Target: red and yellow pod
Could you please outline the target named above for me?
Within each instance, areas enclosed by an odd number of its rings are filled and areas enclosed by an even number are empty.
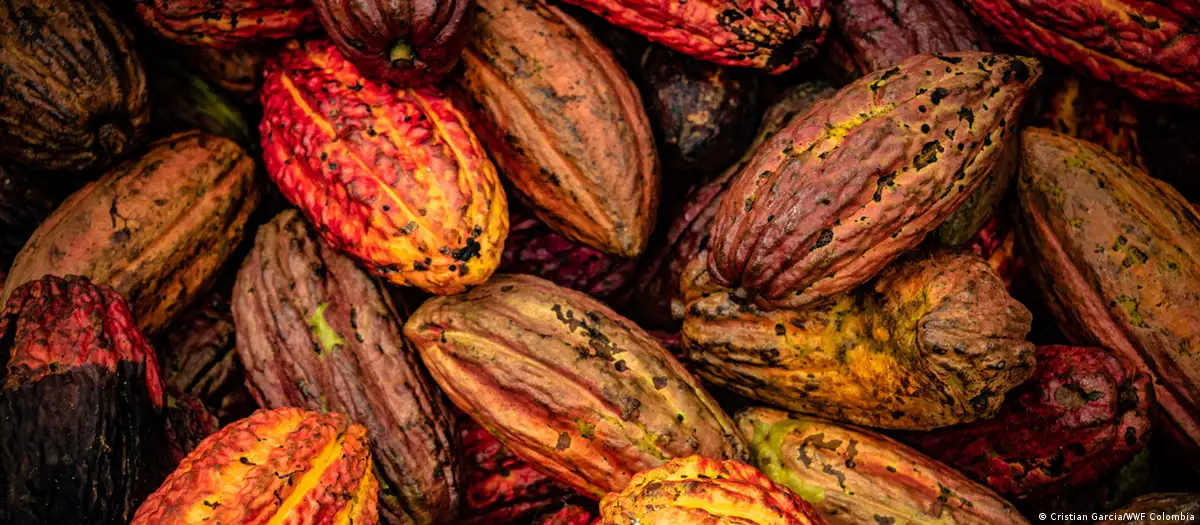
[[[311,1],[304,0],[137,0],[136,10],[145,25],[162,37],[181,44],[233,50],[245,45],[290,38],[319,26]]]
[[[377,499],[378,483],[371,469],[371,458],[364,428],[335,413],[320,414],[295,408],[281,408],[274,410],[261,410],[228,426],[201,442],[180,464],[157,491],[142,504],[130,525],[186,525],[197,524],[250,525],[374,525],[377,521]]]
[[[279,56],[268,61],[262,94],[264,117],[260,127],[267,171],[286,196],[315,224],[326,242],[357,260],[370,271],[400,285],[411,285],[439,295],[454,294],[487,280],[498,266],[508,228],[507,200],[495,169],[463,117],[442,94],[428,88],[400,89],[364,78],[328,41],[289,42]]]

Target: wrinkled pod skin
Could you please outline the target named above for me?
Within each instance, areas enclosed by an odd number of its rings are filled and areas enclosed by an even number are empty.
[[[227,292],[223,293],[215,293],[194,305],[165,331],[158,346],[164,358],[165,383],[175,392],[186,394],[200,400],[211,413],[224,425],[251,415],[258,407],[246,385],[244,369],[236,353],[236,333]]]
[[[149,29],[164,38],[183,45],[210,47],[231,51],[246,45],[255,45],[294,37],[301,33],[318,28],[318,23],[311,0],[135,0],[137,13]]]
[[[464,294],[427,300],[405,324],[405,334],[418,349],[430,373],[455,404],[492,433],[516,456],[594,499],[625,487],[637,472],[661,465],[672,458],[699,455],[720,459],[745,457],[744,445],[730,418],[680,363],[645,332],[594,299],[535,277],[523,275],[500,275]]]
[[[971,253],[941,251],[930,254],[917,253],[890,266],[878,279],[819,306],[802,309],[761,310],[709,282],[702,258],[692,262],[683,279],[684,299],[688,304],[682,332],[684,359],[706,381],[752,399],[801,412],[871,427],[924,430],[992,417],[1000,407],[1005,393],[1029,378],[1034,368],[1034,347],[1024,339],[1033,319],[1027,309],[1008,295],[1001,280],[983,260]]]
[[[1125,519],[1116,518],[1097,521],[1095,525],[1186,525],[1195,523],[1196,516],[1200,516],[1200,494],[1178,493],[1154,493],[1140,496],[1125,506],[1108,514],[1116,516],[1126,516]]]
[[[573,492],[513,455],[498,439],[469,417],[463,416],[457,421],[462,441],[464,501],[459,513],[460,525],[489,525],[515,522],[556,503]]]
[[[866,282],[897,257],[917,245],[981,186],[1011,144],[1020,107],[1042,70],[1034,59],[974,52],[914,56],[889,69],[874,72],[815,105],[805,118],[795,121],[762,146],[738,175],[723,200],[711,231],[710,269],[715,281],[766,308],[803,306],[835,295]]]

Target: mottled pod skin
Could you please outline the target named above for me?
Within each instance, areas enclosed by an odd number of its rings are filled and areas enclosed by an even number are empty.
[[[108,8],[99,0],[13,0],[0,5],[0,80],[0,156],[36,169],[74,171],[103,168],[131,153],[142,144],[150,117],[145,75],[129,31],[114,19]]]
[[[1200,516],[1200,494],[1178,493],[1154,493],[1140,496],[1125,506],[1108,514],[1112,515],[1112,519],[1097,521],[1095,525],[1187,525],[1195,523],[1196,516]]]
[[[435,380],[457,406],[494,434],[520,458],[594,499],[625,487],[636,472],[663,464],[672,458],[699,455],[719,459],[744,458],[744,446],[729,417],[681,364],[644,331],[592,298],[532,276],[504,274],[464,294],[427,300],[408,320],[404,334],[416,345]]]
[[[294,37],[298,34],[319,27],[311,0],[136,0],[136,10],[145,25],[160,36],[180,44],[232,50],[248,44],[257,44]]]
[[[568,288],[580,291],[611,304],[623,296],[634,277],[637,266],[637,261],[605,253],[589,246],[569,239],[551,229],[528,212],[512,206],[510,217],[510,229],[499,270],[503,272],[536,275]]]
[[[690,524],[717,525],[822,525],[826,523],[813,507],[785,487],[773,482],[755,468],[737,461],[721,461],[698,456],[674,460],[660,467],[639,473],[624,490],[607,495],[601,502],[601,517],[596,525],[667,525]]]
[[[321,414],[296,408],[282,408],[274,410],[261,410],[228,426],[201,442],[155,492],[140,507],[131,525],[198,525],[207,524],[266,525],[308,525],[377,524],[377,482],[372,470],[365,429],[337,413]]]
[[[516,457],[502,445],[498,439],[477,423],[467,417],[461,417],[458,422],[461,437],[464,462],[463,483],[465,490],[465,499],[459,513],[460,523],[464,525],[495,525],[517,521],[570,495],[570,490]]]
[[[1037,349],[1035,372],[1027,382],[1010,392],[995,418],[927,433],[914,433],[904,437],[908,443],[1005,495],[1035,496],[1094,481],[1123,465],[1148,444],[1154,396],[1149,377],[1126,360],[1097,347],[1042,346]]]
[[[1152,374],[1160,411],[1194,446],[1200,446],[1200,216],[1174,189],[1126,163],[1097,145],[1037,127],[1023,131],[1022,163],[1018,186],[1019,242],[1027,254],[1033,276],[1061,330],[1076,344],[1093,344],[1116,351]]]
[[[1194,29],[1200,17],[1200,7],[1190,0],[1117,0],[1101,2],[1084,1],[1065,3],[1060,0],[965,0],[965,4],[1008,41],[1037,55],[1051,58],[1097,80],[1114,83],[1140,98],[1152,101],[1200,106],[1200,33]]]
[[[258,406],[246,386],[244,369],[236,354],[236,335],[228,296],[214,293],[204,300],[199,301],[166,330],[159,346],[164,357],[165,383],[173,390],[199,399],[213,415],[226,424],[250,415]]]
[[[686,360],[704,380],[765,403],[866,426],[899,429],[929,429],[991,417],[1000,408],[1004,394],[1031,376],[1034,363],[1034,346],[1023,339],[1030,329],[1032,314],[1008,295],[1001,281],[984,261],[973,254],[944,251],[905,258],[888,268],[874,282],[837,297],[824,305],[802,309],[762,310],[707,282],[702,260],[695,261],[684,275],[684,298],[688,303],[682,334]]]
[[[468,0],[312,0],[319,18],[334,46],[367,77],[390,81],[399,86],[418,86],[435,82],[448,74],[457,62],[467,42],[471,21]]]
[[[429,88],[401,89],[365,78],[327,41],[288,42],[281,54],[268,62],[262,95],[265,115],[260,127],[267,171],[286,197],[313,222],[326,242],[356,259],[370,271],[396,284],[415,286],[435,294],[457,293],[486,280],[498,266],[508,228],[507,201],[496,171],[461,114],[441,94]]]
[[[381,486],[379,512],[389,524],[448,524],[459,502],[458,440],[447,404],[434,388],[402,335],[398,317],[381,282],[361,270],[353,260],[324,245],[298,211],[287,210],[259,229],[254,246],[241,266],[233,293],[232,310],[237,332],[237,352],[246,369],[247,383],[260,405],[267,408],[297,407],[342,413],[367,429]]]
[[[886,436],[814,417],[795,415],[769,408],[749,408],[739,412],[736,418],[740,429],[749,440],[754,464],[775,482],[787,487],[813,505],[831,525],[914,523],[934,525],[981,525],[1028,524],[1015,508],[990,489],[971,480],[954,469]]]
[[[240,242],[248,218],[259,202],[261,191],[252,158],[231,139],[194,131],[173,135],[153,143],[143,156],[119,165],[94,182],[74,193],[38,228],[15,259],[3,295],[8,298],[17,285],[49,273],[77,274],[110,286],[127,299],[143,331],[153,335],[211,286],[222,266]]]
[[[569,238],[618,256],[635,257],[644,250],[656,217],[660,175],[653,134],[636,87],[612,55],[584,26],[557,8],[532,0],[478,0],[474,20],[474,34],[463,57],[463,74],[457,78],[480,134],[500,171],[542,222]]]
[[[1050,92],[1041,119],[1044,127],[1100,145],[1117,155],[1131,165],[1145,169],[1138,139],[1139,120],[1137,111],[1132,102],[1118,91],[1102,84],[1084,80],[1077,76],[1071,75],[1061,79]]]
[[[722,202],[712,229],[710,268],[716,281],[764,307],[796,307],[830,297],[866,282],[896,257],[915,246],[978,189],[1002,157],[1023,102],[1041,71],[1036,61],[1027,58],[972,52],[913,56],[892,68],[876,71],[842,89],[766,142],[737,176]]]

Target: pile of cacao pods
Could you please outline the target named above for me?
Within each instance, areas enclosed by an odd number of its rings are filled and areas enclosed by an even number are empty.
[[[1064,521],[1113,524],[1200,523],[1200,218],[1200,13],[1197,0],[664,0],[5,0],[0,12],[0,525],[766,525],[1019,524]]]

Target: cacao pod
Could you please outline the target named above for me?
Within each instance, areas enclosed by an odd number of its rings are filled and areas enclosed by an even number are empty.
[[[172,465],[176,466],[205,438],[217,432],[220,427],[217,418],[210,413],[199,399],[186,394],[175,392],[168,395],[165,412],[166,418],[166,431],[171,444],[170,451],[172,459]]]
[[[110,288],[91,284],[86,278],[46,276],[18,287],[0,314],[0,359],[8,363],[0,392],[0,480],[0,523],[15,525],[64,524],[126,525],[139,505],[169,471],[165,454],[169,447],[162,410],[163,387],[154,353],[138,330],[124,300]]]
[[[200,400],[221,423],[229,423],[248,416],[258,407],[246,386],[244,370],[235,352],[235,329],[228,297],[213,293],[208,299],[199,302],[183,314],[165,333],[161,347],[165,353],[166,385],[172,389]]]
[[[753,299],[762,307],[798,307],[841,293],[869,280],[893,259],[912,248],[969,198],[998,164],[1014,132],[1020,107],[1041,70],[1033,59],[973,52],[914,56],[889,69],[877,71],[845,87],[765,143],[737,176],[723,199],[711,232],[710,270],[718,283]]]
[[[468,417],[458,419],[465,465],[464,474],[465,499],[463,508],[460,512],[463,524],[494,525],[513,522],[550,505],[568,495],[570,491],[527,464],[519,460],[485,429]]]
[[[369,77],[393,82],[401,86],[430,84],[447,75],[457,62],[467,41],[471,18],[467,9],[472,3],[466,0],[432,1],[428,0],[312,0],[319,18],[334,45],[363,74]]]
[[[955,470],[895,440],[873,432],[836,424],[819,418],[796,415],[768,408],[748,408],[736,415],[739,428],[750,440],[751,454],[756,465],[775,482],[788,487],[814,506],[831,525],[887,524],[896,523],[1000,525],[998,524],[1027,524],[1016,509],[990,489],[974,482]]]
[[[982,183],[963,203],[959,208],[949,215],[931,235],[941,246],[959,246],[967,244],[979,233],[992,217],[1012,185],[1018,164],[1020,151],[1019,142],[1020,133],[1009,134],[998,161],[986,175]]]
[[[1152,375],[1160,411],[1196,446],[1200,444],[1200,347],[1200,214],[1172,188],[1129,165],[1097,145],[1037,127],[1024,130],[1021,173],[1018,185],[1019,238],[1030,263],[1033,276],[1060,328],[1073,343],[1098,345],[1116,351]]]
[[[153,126],[158,136],[165,136],[178,132],[197,130],[232,139],[245,149],[256,150],[258,143],[240,109],[230,100],[218,93],[200,76],[185,69],[182,64],[171,60],[150,60],[153,67],[150,81],[153,98]]]
[[[1018,499],[1012,502],[1028,517],[1037,516],[1041,513],[1051,514],[1058,513],[1081,514],[1104,513],[1114,511],[1139,495],[1153,492],[1164,476],[1163,469],[1157,468],[1153,464],[1151,451],[1156,448],[1153,444],[1137,454],[1125,465],[1095,482],[1066,488],[1061,491],[1040,496]]]
[[[192,525],[209,524],[266,525],[283,524],[294,525],[377,524],[377,482],[372,470],[365,429],[337,413],[320,414],[295,408],[282,408],[274,410],[260,410],[249,417],[229,425],[201,442],[155,492],[140,507],[130,525]]]
[[[114,19],[107,6],[95,0],[13,0],[0,6],[0,96],[0,156],[36,169],[78,171],[104,168],[135,150],[141,145],[150,116],[145,77],[141,60],[133,46],[131,33]]]
[[[905,441],[1003,494],[1020,496],[1039,495],[1094,481],[1114,471],[1148,444],[1154,393],[1149,378],[1124,359],[1096,347],[1044,346],[1037,349],[1035,370],[1031,379],[1011,392],[994,418],[966,425],[906,436]]]
[[[731,420],[682,365],[645,332],[594,299],[533,276],[503,274],[461,295],[429,299],[409,318],[404,333],[413,342],[436,381],[455,404],[499,438],[518,457],[581,492],[595,497],[624,488],[636,472],[660,465],[673,458],[699,454],[717,459],[744,458],[744,445]]]
[[[1097,80],[1114,83],[1141,99],[1200,106],[1200,33],[1195,28],[1200,16],[1200,6],[1189,0],[1167,2],[1136,0],[1117,0],[1103,3],[1085,2],[1065,3],[1059,0],[965,0],[965,4],[1009,42],[1041,56],[1049,57]]]
[[[1098,144],[1119,156],[1131,165],[1144,168],[1138,137],[1138,114],[1132,103],[1119,92],[1096,83],[1082,81],[1079,77],[1071,75],[1063,78],[1051,91],[1041,118],[1043,125],[1056,131]]]
[[[1009,220],[1000,216],[993,216],[989,221],[968,243],[968,247],[975,253],[986,260],[988,264],[1002,281],[1011,295],[1014,290],[1014,283],[1019,275],[1024,276],[1025,262],[1015,250],[1016,233]]]
[[[271,41],[291,38],[319,26],[310,0],[136,0],[136,11],[145,25],[160,36],[180,44],[233,50],[247,44],[258,44]]]
[[[176,50],[183,55],[188,64],[204,75],[204,79],[240,101],[258,103],[258,92],[262,84],[263,67],[267,57],[266,51],[260,47],[240,45],[234,49],[226,50],[208,47],[183,46]]]
[[[426,88],[401,90],[363,77],[326,41],[288,42],[281,55],[268,61],[262,95],[264,115],[260,128],[267,171],[289,201],[298,206],[317,227],[325,242],[363,263],[368,270],[396,284],[416,286],[436,294],[456,293],[486,280],[497,267],[508,228],[507,201],[494,168],[461,115],[441,94]]]
[[[556,509],[544,513],[535,518],[531,525],[590,525],[597,519],[596,514],[591,509],[580,502],[567,502]]]
[[[52,213],[62,199],[38,176],[13,167],[7,168],[0,166],[0,269],[9,269],[13,258],[19,251],[39,224]]]
[[[196,132],[180,133],[156,142],[141,158],[127,161],[69,197],[35,232],[14,261],[3,295],[8,298],[18,285],[51,272],[85,275],[94,282],[111,286],[129,302],[141,329],[150,335],[160,330],[214,282],[218,271],[240,242],[248,216],[258,203],[260,192],[254,173],[254,161],[230,139]]]
[[[704,380],[760,402],[866,426],[900,429],[928,429],[992,417],[999,408],[1005,394],[1033,374],[1034,346],[1024,340],[1031,323],[1030,311],[1007,295],[1002,282],[985,262],[972,254],[945,251],[906,258],[889,267],[872,283],[839,296],[828,303],[806,309],[760,310],[728,291],[709,285],[703,259],[694,261],[684,277],[685,299],[688,304],[682,335],[686,360]]]
[[[457,464],[458,439],[451,416],[440,393],[434,390],[402,335],[398,317],[381,283],[367,274],[351,260],[322,243],[297,211],[287,210],[259,229],[254,247],[241,266],[233,293],[232,310],[237,333],[237,352],[246,369],[248,385],[261,406],[271,408],[291,406],[342,413],[367,429],[382,489],[379,496],[380,513],[389,524],[448,523],[457,507],[459,482]]]
[[[1135,499],[1126,506],[1111,513],[1111,518],[1096,522],[1096,525],[1186,525],[1196,523],[1196,518],[1200,513],[1200,494],[1178,493],[1157,493],[1144,495]]]
[[[601,515],[598,525],[673,525],[686,523],[756,525],[822,525],[826,523],[811,506],[786,488],[773,482],[753,467],[736,461],[719,461],[699,456],[694,456],[674,460],[662,466],[637,474],[623,491],[605,496],[601,503]]]
[[[644,249],[655,220],[658,199],[659,169],[653,136],[637,89],[612,56],[585,27],[555,7],[532,0],[480,0],[473,21],[475,33],[463,55],[463,74],[457,79],[483,139],[503,175],[530,206],[537,217],[564,236],[617,256],[636,257]]]

